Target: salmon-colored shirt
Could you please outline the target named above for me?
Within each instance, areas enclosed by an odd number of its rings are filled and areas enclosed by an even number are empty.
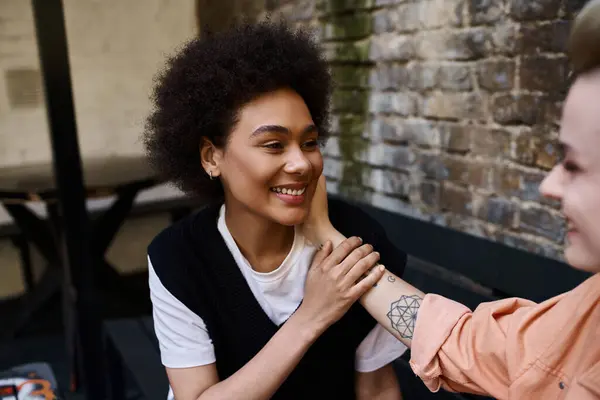
[[[558,399],[577,400],[600,399],[600,274],[596,274],[571,291],[537,304],[527,300],[515,298],[483,303],[473,312],[463,305],[432,293],[425,296],[419,311],[412,343],[412,357],[410,363],[413,370],[434,393],[442,387],[451,391],[487,394],[500,399]]]

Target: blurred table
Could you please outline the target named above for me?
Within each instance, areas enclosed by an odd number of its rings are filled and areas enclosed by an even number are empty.
[[[83,161],[83,170],[85,186],[88,198],[101,197],[116,194],[132,184],[147,187],[153,186],[157,181],[154,174],[146,161],[145,157],[134,157],[115,156],[104,158],[93,158]],[[19,204],[25,201],[57,201],[57,189],[53,172],[53,167],[51,163],[46,163],[4,168],[0,169],[0,198],[3,203]]]
[[[52,163],[0,169],[0,203],[7,211],[27,241],[35,246],[46,262],[47,266],[40,280],[25,293],[21,301],[17,319],[9,323],[3,322],[0,332],[7,337],[15,337],[26,325],[40,308],[54,295],[62,293],[67,342],[71,353],[75,353],[75,325],[73,307],[77,296],[68,268],[64,268],[68,248],[65,244],[62,229],[64,222],[58,199],[58,192],[55,182]],[[126,287],[120,275],[108,262],[105,257],[106,251],[133,207],[136,196],[140,191],[162,183],[154,174],[144,156],[134,157],[112,157],[83,160],[84,187],[87,200],[114,197],[114,202],[104,211],[94,218],[90,218],[91,223],[89,236],[93,272],[94,296],[100,308],[124,306],[129,301],[128,294],[135,295]],[[41,202],[47,211],[47,218],[40,217],[26,205],[31,202]]]

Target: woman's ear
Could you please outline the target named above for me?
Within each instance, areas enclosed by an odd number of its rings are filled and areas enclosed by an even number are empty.
[[[219,177],[221,173],[220,166],[222,158],[222,150],[217,148],[209,139],[203,138],[202,142],[200,146],[200,156],[203,168],[210,177],[213,178]]]

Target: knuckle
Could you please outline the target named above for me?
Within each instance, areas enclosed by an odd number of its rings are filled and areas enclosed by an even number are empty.
[[[351,254],[350,254],[344,262],[348,264],[346,265],[353,265],[357,263],[361,259],[360,255],[354,252]]]
[[[353,247],[351,241],[349,240],[347,240],[343,242],[342,241],[341,248],[347,252],[351,250],[352,250]]]
[[[361,246],[358,250],[362,258],[370,254],[373,250],[373,249],[372,245],[368,244],[364,244],[366,245]]]
[[[357,248],[353,251],[351,255],[353,258],[353,259],[357,261],[363,258],[368,254],[365,249],[364,246],[360,246],[362,247]]]
[[[348,239],[348,241],[349,247],[354,248],[355,248],[361,244],[359,243],[361,243],[359,238],[355,236],[354,236]]]
[[[358,264],[360,270],[365,271],[371,268],[372,264],[372,263],[370,260],[366,259],[362,259]]]
[[[339,273],[337,272],[331,271],[330,275],[330,279],[336,284],[340,283],[339,282]]]

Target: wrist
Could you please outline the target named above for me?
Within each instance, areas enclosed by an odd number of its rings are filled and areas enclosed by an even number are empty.
[[[317,223],[313,222],[309,222],[303,225],[303,232],[306,238],[316,246],[319,247],[323,245],[326,241],[330,239],[332,232],[335,232],[335,228],[331,224],[329,220]]]
[[[299,335],[301,340],[311,344],[327,329],[327,325],[318,318],[306,311],[306,307],[302,304],[290,318],[287,322],[292,322],[294,329]]]
[[[327,240],[331,242],[334,248],[343,242],[347,238],[342,234],[330,224],[328,225],[321,227],[317,233],[317,237],[320,245],[324,244]]]

